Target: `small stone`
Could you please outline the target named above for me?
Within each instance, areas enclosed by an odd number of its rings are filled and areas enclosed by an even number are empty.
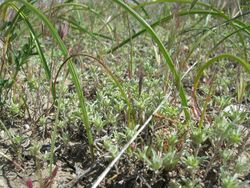
[[[23,130],[29,130],[30,128],[29,124],[24,124],[23,128],[25,129]]]

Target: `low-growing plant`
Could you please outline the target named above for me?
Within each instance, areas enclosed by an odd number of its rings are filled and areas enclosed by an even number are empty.
[[[28,187],[34,187],[37,179],[40,187],[50,187],[58,175],[57,185],[68,187],[80,186],[105,187],[119,186],[144,187],[233,187],[247,186],[249,173],[249,88],[249,39],[250,35],[249,18],[249,4],[243,0],[221,1],[193,0],[180,0],[130,1],[114,0],[109,2],[93,0],[44,1],[6,0],[0,2],[0,123],[1,130],[0,138],[0,155],[2,159],[3,175],[14,181],[7,172],[18,173],[22,183]],[[48,177],[43,179],[42,170],[48,171]],[[61,168],[55,166],[58,162],[62,163]],[[62,173],[67,179],[63,180]],[[106,169],[101,173],[109,161]]]

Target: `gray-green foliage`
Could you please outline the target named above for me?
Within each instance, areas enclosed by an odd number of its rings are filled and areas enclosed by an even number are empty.
[[[167,0],[145,1],[68,1],[67,3],[52,1],[56,4],[47,4],[43,1],[8,0],[0,3],[0,120],[5,139],[10,141],[13,151],[22,159],[22,143],[25,139],[20,132],[9,125],[9,121],[23,120],[30,121],[34,133],[46,132],[48,128],[50,133],[48,137],[52,146],[46,159],[50,161],[50,173],[54,162],[55,142],[61,140],[65,149],[77,137],[86,138],[90,150],[85,157],[105,163],[116,157],[120,150],[136,132],[135,128],[137,124],[143,124],[163,99],[166,93],[172,93],[168,100],[154,116],[148,126],[131,146],[123,157],[131,163],[122,165],[137,167],[138,163],[143,162],[143,167],[154,174],[149,183],[153,184],[157,179],[175,174],[174,181],[169,182],[169,187],[193,187],[206,186],[211,172],[216,172],[216,187],[238,187],[246,182],[240,182],[249,171],[249,146],[247,137],[249,136],[249,83],[250,79],[249,52],[250,29],[249,24],[249,6],[247,1],[239,1],[241,7],[234,9],[225,1]],[[32,156],[38,155],[40,144],[34,144],[29,150]],[[85,144],[86,140],[82,138],[81,145]],[[31,140],[37,141],[33,134]]]

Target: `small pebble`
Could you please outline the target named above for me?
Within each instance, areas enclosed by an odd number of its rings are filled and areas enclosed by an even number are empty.
[[[24,124],[23,128],[26,130],[29,130],[30,128],[29,124]]]

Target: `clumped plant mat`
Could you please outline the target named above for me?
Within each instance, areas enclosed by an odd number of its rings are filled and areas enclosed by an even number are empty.
[[[0,162],[0,187],[146,187],[249,187],[249,156],[250,74],[249,55],[250,43],[249,2],[244,0],[222,1],[181,0],[131,1],[114,0],[110,1],[83,1],[79,0],[67,1],[23,1],[6,0],[0,3]]]

